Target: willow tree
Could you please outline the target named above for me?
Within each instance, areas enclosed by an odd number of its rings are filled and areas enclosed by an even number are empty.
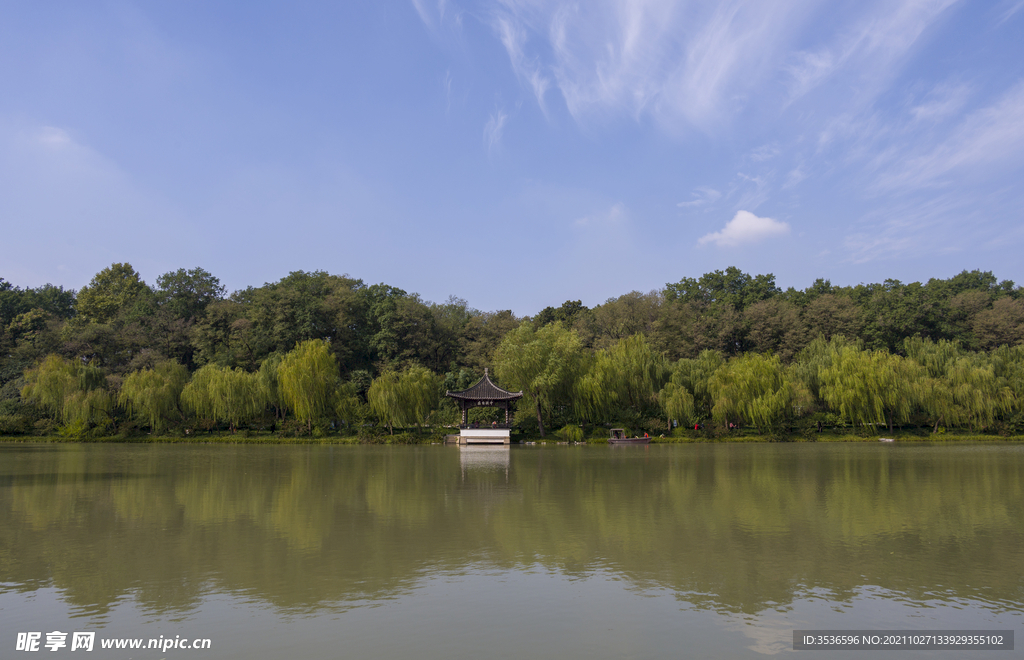
[[[118,397],[120,404],[126,407],[130,413],[146,420],[151,428],[158,432],[163,429],[165,421],[173,415],[180,414],[179,400],[182,391],[188,380],[187,368],[173,360],[167,360],[156,364],[152,369],[145,369],[131,373],[125,378]]]
[[[339,381],[333,396],[333,410],[337,419],[348,424],[353,424],[362,417],[361,411],[364,407],[359,398],[358,393],[358,386],[351,382],[343,383]]]
[[[1024,344],[1012,347],[1001,346],[988,354],[989,358],[997,376],[1002,379],[1014,394],[1015,400],[1018,404],[1024,399]]]
[[[227,422],[233,433],[242,422],[253,418],[265,409],[265,401],[260,392],[256,376],[239,368],[234,369],[208,364],[196,371],[181,393],[181,401],[193,414],[208,419]]]
[[[38,366],[25,372],[27,384],[22,388],[21,395],[23,399],[34,403],[51,412],[57,420],[63,418],[65,403],[70,396],[81,389],[76,365],[51,353]]]
[[[725,358],[717,350],[703,350],[697,358],[693,359],[682,358],[670,367],[670,381],[680,389],[685,390],[691,394],[693,403],[692,422],[710,418],[714,401],[710,387],[711,378],[718,369],[725,364]]]
[[[279,379],[279,367],[283,357],[276,351],[263,360],[257,373],[257,381],[261,394],[270,406],[274,409],[275,419],[283,420],[287,410],[282,396]]]
[[[908,421],[915,408],[921,401],[925,382],[924,369],[916,362],[882,350],[869,352],[848,346],[841,349],[834,355],[830,367],[820,369],[821,395],[831,408],[853,424],[870,425],[887,424],[891,433],[894,425]]]
[[[338,368],[337,363],[326,341],[316,340],[308,340],[297,344],[295,348],[284,356],[277,368],[281,399],[294,413],[297,418],[306,423],[308,430],[311,434],[313,421],[323,418],[332,408],[332,399],[338,383]]]
[[[690,391],[674,382],[668,381],[658,395],[658,401],[663,412],[666,416],[668,427],[671,431],[673,418],[686,426],[694,423],[696,409],[693,395]]]
[[[400,382],[404,398],[410,410],[414,423],[420,426],[426,422],[431,412],[438,406],[439,400],[440,377],[425,367],[419,366],[413,366],[403,372]]]
[[[657,394],[665,382],[668,371],[663,357],[652,350],[642,333],[621,340],[614,345],[597,353],[589,369],[576,383],[576,388],[591,419],[604,419],[621,411],[628,411],[637,419],[642,419],[657,403]]]
[[[105,425],[113,419],[113,401],[106,388],[106,377],[99,368],[65,360],[56,355],[50,354],[36,368],[25,371],[26,384],[20,393],[23,399],[40,405],[66,426],[82,429],[91,425]]]
[[[66,399],[63,412],[63,420],[65,424],[64,433],[75,435],[85,432],[94,427],[105,427],[113,421],[113,398],[104,387],[79,391],[74,393]]]
[[[964,412],[962,407],[957,404],[947,379],[928,377],[921,382],[919,387],[920,405],[927,416],[932,426],[933,433],[937,433],[940,426],[958,426],[962,424],[964,419]]]
[[[712,416],[717,422],[726,424],[737,417],[756,426],[763,433],[776,433],[781,429],[793,398],[793,388],[778,356],[749,353],[740,357],[734,358],[717,370],[710,380],[709,386],[715,402],[712,411]]]
[[[930,377],[939,378],[947,376],[949,369],[964,355],[959,342],[941,339],[937,342],[922,337],[909,337],[904,340],[904,350],[907,356],[922,366]]]
[[[393,434],[394,425],[403,425],[406,419],[406,412],[401,399],[400,380],[398,373],[392,370],[387,370],[372,382],[367,392],[367,399],[372,412],[388,426],[389,432]]]
[[[850,340],[842,335],[834,335],[827,340],[823,335],[819,335],[799,352],[789,367],[790,376],[793,381],[800,384],[809,394],[815,404],[822,402],[820,373],[822,369],[830,367],[834,356],[845,347],[849,346],[859,350],[863,348],[861,340]]]
[[[393,435],[394,426],[422,425],[427,419],[430,413],[438,404],[440,380],[436,374],[421,366],[414,366],[401,373],[387,371],[373,381],[366,395],[372,411],[387,425]]]
[[[581,342],[575,332],[564,328],[559,321],[537,328],[527,320],[505,335],[494,354],[495,374],[511,389],[520,389],[533,406],[536,414],[540,435],[544,436],[543,414],[555,401],[570,402],[572,398],[572,385],[578,374],[583,355]]]
[[[961,408],[961,421],[968,423],[972,432],[992,426],[998,416],[1011,410],[1014,404],[1015,398],[1011,389],[1005,380],[997,377],[993,365],[977,357],[969,358],[958,359],[948,372],[947,377],[953,401]]]

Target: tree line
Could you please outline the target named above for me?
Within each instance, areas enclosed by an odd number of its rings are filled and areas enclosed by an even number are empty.
[[[840,288],[820,279],[804,290],[780,289],[771,274],[751,276],[734,267],[679,281],[648,293],[630,292],[590,309],[577,300],[521,318],[509,310],[481,312],[455,296],[436,304],[394,287],[321,272],[294,272],[279,281],[227,294],[217,277],[200,268],[165,273],[151,287],[128,263],[114,263],[77,292],[50,285],[26,290],[0,279],[0,434],[64,434],[70,437],[147,432],[193,433],[205,429],[272,429],[283,432],[351,434],[458,423],[458,411],[442,394],[471,386],[491,365],[501,386],[525,392],[515,422],[542,435],[554,428],[571,439],[607,422],[656,433],[697,426],[720,431],[743,425],[773,436],[837,426],[874,430],[910,426],[935,432],[950,429],[1017,434],[1024,429],[1024,300],[1020,286],[983,271],[965,271],[949,279],[907,284],[895,280]],[[473,409],[474,420],[490,421],[493,410]]]

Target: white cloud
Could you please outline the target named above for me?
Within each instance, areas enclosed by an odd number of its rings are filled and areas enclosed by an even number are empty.
[[[677,206],[683,208],[694,207],[698,207],[712,204],[718,200],[723,195],[720,191],[707,187],[699,187],[693,193],[694,199],[690,201],[677,203]]]
[[[494,110],[484,128],[484,141],[487,147],[489,153],[500,146],[504,128],[508,116],[503,110]]]
[[[786,235],[791,231],[788,223],[765,217],[759,217],[750,212],[741,210],[726,225],[721,231],[708,234],[699,239],[698,245],[703,245],[711,243],[721,247],[733,247],[745,244],[757,243],[769,238]]]

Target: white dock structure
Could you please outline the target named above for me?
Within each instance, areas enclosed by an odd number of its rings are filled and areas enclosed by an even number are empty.
[[[465,445],[476,444],[510,444],[510,429],[506,428],[481,428],[477,429],[469,428],[464,429],[460,429],[460,437],[459,444]]]

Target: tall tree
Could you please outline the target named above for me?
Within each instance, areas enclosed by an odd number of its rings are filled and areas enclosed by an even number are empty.
[[[226,421],[233,433],[238,426],[254,417],[265,409],[265,401],[260,392],[256,376],[241,369],[234,369],[208,364],[196,371],[189,382],[182,390],[181,401],[191,412],[200,417],[216,421]]]
[[[654,352],[642,333],[623,339],[613,346],[598,352],[585,375],[578,379],[576,384],[588,418],[608,420],[610,415],[626,413],[636,421],[650,417],[657,402],[657,394],[664,384],[668,373],[663,357]]]
[[[780,293],[773,274],[751,276],[734,267],[728,267],[724,272],[719,270],[705,274],[698,279],[684,278],[677,283],[666,285],[665,296],[668,300],[681,302],[698,301],[708,305],[719,304],[727,305],[739,311],[756,302],[768,299]]]
[[[131,373],[124,380],[119,393],[119,402],[127,407],[130,413],[146,420],[151,428],[158,432],[163,429],[168,418],[180,413],[179,401],[182,390],[188,381],[187,368],[172,360],[166,360],[157,364],[151,369],[145,369]]]
[[[714,418],[722,424],[738,417],[756,426],[764,433],[775,433],[780,430],[789,411],[793,396],[793,389],[778,356],[749,353],[730,361],[717,370],[710,380],[710,387],[715,402],[712,412]]]
[[[175,317],[187,320],[201,316],[210,303],[222,299],[225,293],[225,287],[221,285],[219,279],[203,269],[198,267],[189,270],[181,269],[163,274],[157,278],[157,297],[161,305],[169,310]]]
[[[695,359],[679,359],[670,369],[670,382],[680,390],[684,390],[690,394],[693,402],[693,418],[687,421],[695,422],[711,418],[714,401],[710,385],[712,377],[717,370],[725,364],[725,360],[721,353],[711,350],[705,350]],[[673,391],[669,390],[668,395],[672,395]]]
[[[21,392],[22,399],[37,404],[51,412],[55,418],[69,427],[77,427],[76,434],[92,426],[109,424],[113,419],[113,403],[108,391],[106,377],[100,369],[94,366],[66,361],[56,355],[49,355],[35,368],[25,372],[26,383]]]
[[[536,413],[540,435],[544,436],[543,412],[556,400],[571,401],[571,384],[577,376],[582,354],[582,347],[576,333],[566,329],[557,322],[537,328],[531,322],[523,322],[519,327],[506,335],[494,355],[496,375],[512,389],[521,389],[532,404]]]
[[[308,431],[312,433],[313,422],[325,416],[333,406],[332,397],[337,387],[339,377],[337,363],[326,342],[318,340],[309,340],[300,343],[282,358],[277,370],[281,397],[298,419],[306,423]]]
[[[87,286],[82,288],[77,295],[77,313],[86,321],[98,323],[109,323],[120,313],[126,312],[143,295],[149,292],[149,288],[129,263],[115,263],[96,274]]]
[[[871,425],[886,424],[891,432],[894,425],[906,422],[921,399],[921,391],[924,381],[922,368],[915,362],[882,350],[870,352],[847,346],[840,349],[833,357],[830,365],[820,371],[820,394],[829,406],[853,424]]]
[[[658,395],[658,401],[666,418],[669,431],[672,427],[672,419],[688,427],[696,418],[696,410],[694,398],[690,391],[674,382],[668,381]]]
[[[388,370],[374,381],[367,393],[368,401],[373,412],[388,425],[389,431],[393,433],[394,426],[422,425],[427,419],[430,413],[438,404],[439,377],[429,370],[421,366],[413,366],[401,373]]]

